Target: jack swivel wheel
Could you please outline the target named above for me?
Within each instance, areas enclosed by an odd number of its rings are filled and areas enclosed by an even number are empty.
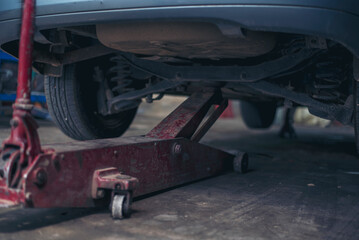
[[[111,214],[113,219],[121,219],[129,217],[131,214],[131,208],[130,210],[131,201],[130,194],[122,195],[124,194],[115,194],[112,199],[111,210]]]
[[[244,152],[240,152],[234,157],[233,162],[233,169],[235,172],[243,174],[247,172],[248,170],[249,161],[248,160],[248,154]]]

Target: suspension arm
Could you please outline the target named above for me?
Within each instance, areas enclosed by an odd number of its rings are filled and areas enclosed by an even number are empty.
[[[310,112],[320,117],[331,120],[336,120],[344,124],[349,125],[353,125],[353,95],[350,95],[347,99],[344,105],[334,104],[327,104],[316,100],[307,95],[307,94],[295,92],[266,81],[254,83],[228,83],[225,87],[232,88],[237,88],[241,86],[246,86],[258,91],[264,94],[271,96],[284,98],[297,103],[304,106],[307,106]]]
[[[318,50],[310,49],[304,49],[295,53],[287,55],[271,61],[266,62],[253,66],[175,66],[159,62],[151,61],[138,58],[134,55],[129,53],[121,53],[122,57],[126,59],[133,67],[163,79],[174,81],[215,81],[238,82],[256,82],[261,80],[287,71],[296,66],[303,61],[311,57],[318,52]]]

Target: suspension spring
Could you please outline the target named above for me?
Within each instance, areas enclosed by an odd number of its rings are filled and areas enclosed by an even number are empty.
[[[344,63],[344,59],[336,57],[328,58],[328,57],[324,60],[318,62],[315,66],[315,71],[313,85],[314,90],[312,94],[312,98],[322,101],[338,102],[343,103],[342,94],[340,90],[343,83],[348,78],[346,73],[347,71],[347,67]]]
[[[118,55],[111,58],[110,61],[115,63],[115,65],[109,69],[109,73],[108,74],[113,77],[110,78],[111,86],[111,91],[112,91],[114,95],[118,95],[122,93],[127,92],[134,89],[129,88],[129,87],[133,82],[133,78],[131,77],[132,71],[131,72],[131,67],[127,61],[122,57]]]

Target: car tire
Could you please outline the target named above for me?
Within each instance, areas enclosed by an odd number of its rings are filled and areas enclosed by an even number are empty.
[[[137,108],[123,111],[112,115],[106,116],[97,113],[97,96],[96,92],[99,84],[93,81],[94,64],[90,62],[81,63],[64,66],[62,77],[46,77],[44,82],[45,86],[46,99],[51,117],[60,129],[68,136],[76,140],[88,140],[95,139],[119,137],[128,129],[136,114]]]
[[[248,128],[255,129],[264,129],[269,128],[272,124],[274,120],[276,112],[277,106],[276,102],[255,102],[241,101],[240,106],[242,118],[245,124]]]

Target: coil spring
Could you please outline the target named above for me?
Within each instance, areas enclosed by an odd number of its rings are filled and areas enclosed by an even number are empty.
[[[316,71],[313,86],[316,92],[311,96],[315,99],[325,101],[340,101],[341,94],[339,89],[342,84],[346,79],[345,68],[340,60],[341,59],[328,59],[327,59],[316,64]]]
[[[117,94],[126,92],[133,89],[127,88],[133,83],[133,79],[131,77],[132,72],[131,71],[131,67],[127,61],[123,58],[120,56],[115,56],[111,58],[110,57],[110,61],[115,63],[115,65],[109,69],[109,74],[114,75],[110,80],[113,86],[111,89],[112,92]]]

